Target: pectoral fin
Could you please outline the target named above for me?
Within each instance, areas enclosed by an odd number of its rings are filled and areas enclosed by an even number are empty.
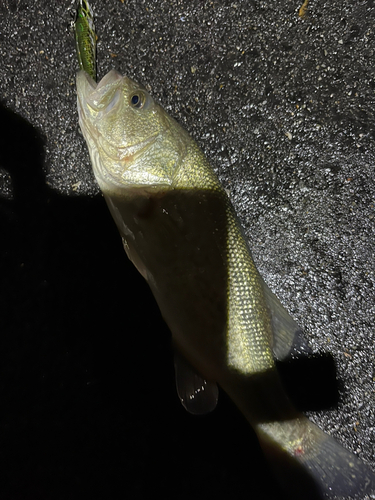
[[[174,359],[176,386],[178,395],[182,404],[187,411],[193,414],[203,414],[211,412],[216,406],[218,398],[218,388],[216,383],[208,381],[198,374],[194,369],[179,353],[175,353]]]
[[[272,346],[274,354],[277,360],[284,361],[297,356],[312,354],[312,351],[303,336],[303,332],[294,320],[285,309],[279,300],[262,279],[263,286],[267,304],[271,315],[273,335],[273,342]]]

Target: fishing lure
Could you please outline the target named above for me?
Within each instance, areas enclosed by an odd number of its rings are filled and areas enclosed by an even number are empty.
[[[83,70],[93,78],[96,82],[96,42],[97,38],[93,18],[93,13],[89,3],[85,0],[81,0],[77,1],[76,18],[74,23],[77,55],[80,67]]]

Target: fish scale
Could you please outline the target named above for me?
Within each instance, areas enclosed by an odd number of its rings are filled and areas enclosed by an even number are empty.
[[[228,352],[228,365],[244,374],[251,374],[274,368],[274,362],[270,346],[271,326],[262,287],[259,281],[259,276],[239,227],[232,208],[228,202],[228,258],[229,262],[228,293],[228,340],[227,344]]]

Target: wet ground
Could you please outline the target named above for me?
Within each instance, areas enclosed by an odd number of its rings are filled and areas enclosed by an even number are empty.
[[[247,424],[224,394],[215,413],[198,419],[185,413],[175,393],[169,334],[147,287],[123,253],[121,242],[94,179],[84,141],[78,127],[75,97],[76,61],[69,2],[0,1],[0,165],[1,293],[0,458],[6,479],[0,483],[1,499],[117,497],[119,489],[130,498],[148,499],[158,494],[174,499],[283,498]],[[309,1],[302,16],[302,0],[203,2],[92,1],[98,34],[99,77],[113,67],[143,84],[175,118],[187,128],[211,160],[242,221],[260,273],[303,329],[313,351],[333,358],[338,381],[338,402],[326,388],[333,381],[314,370],[298,380],[309,417],[367,462],[375,466],[374,275],[375,158],[374,127],[374,32],[375,10],[373,1]],[[324,393],[323,403],[315,402],[321,388]]]

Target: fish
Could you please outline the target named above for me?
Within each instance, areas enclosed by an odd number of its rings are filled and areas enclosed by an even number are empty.
[[[193,414],[209,412],[216,407],[219,386],[227,393],[255,431],[263,451],[280,483],[286,489],[289,498],[342,498],[375,493],[375,475],[369,467],[295,409],[285,391],[275,362],[311,352],[299,327],[261,277],[251,257],[250,246],[227,194],[202,150],[184,128],[166,112],[141,84],[112,70],[97,83],[82,69],[76,76],[79,124],[87,145],[95,177],[119,231],[126,254],[149,285],[171,333],[175,353],[175,371],[177,391],[184,407]]]
[[[90,77],[96,80],[97,67],[96,62],[96,42],[97,36],[96,36],[93,13],[92,9],[87,0],[78,0],[75,11],[74,29],[76,45],[76,52],[80,68],[88,73]]]

